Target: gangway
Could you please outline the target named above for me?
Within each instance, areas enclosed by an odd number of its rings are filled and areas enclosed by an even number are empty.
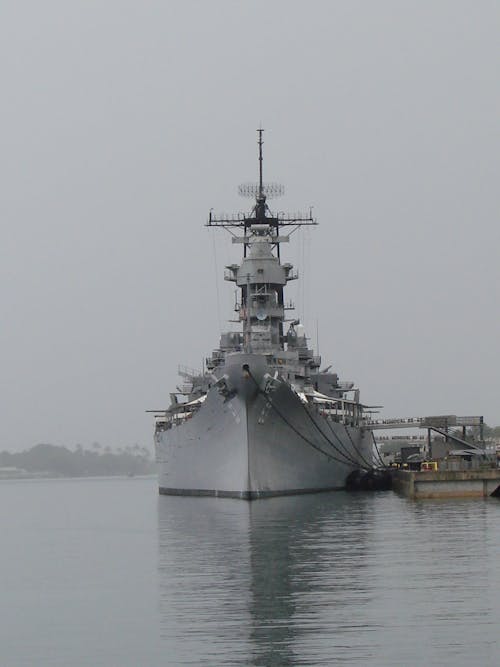
[[[434,427],[432,430],[442,435],[446,438],[448,438],[458,443],[464,447],[468,449],[475,449],[484,452],[484,449],[475,444],[462,439],[458,437],[453,433],[450,433],[438,428]]]
[[[373,419],[366,420],[365,424],[367,429],[374,430],[390,429],[413,428],[424,428],[421,424],[425,421],[425,417],[417,417],[413,418],[394,418],[371,420]]]
[[[387,419],[367,420],[365,423],[366,428],[373,431],[377,430],[396,429],[407,429],[411,428],[426,429],[429,452],[432,452],[431,430],[445,437],[445,440],[452,440],[458,443],[465,448],[473,450],[482,450],[482,447],[470,442],[466,441],[466,426],[474,426],[479,428],[479,440],[484,441],[483,432],[484,421],[483,416],[470,416],[441,415],[434,416],[407,418],[393,418]],[[450,428],[462,428],[462,438],[460,438],[454,433],[449,431]]]
[[[437,430],[442,429],[446,431],[448,428],[459,427],[464,429],[468,426],[477,426],[482,430],[484,421],[482,416],[469,416],[441,415],[439,416],[416,417],[406,418],[370,419],[366,420],[365,427],[371,430],[400,429],[412,428]]]

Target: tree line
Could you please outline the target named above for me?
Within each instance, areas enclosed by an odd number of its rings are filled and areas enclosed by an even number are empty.
[[[500,439],[500,426],[491,427],[486,424],[484,424],[483,429],[483,433],[485,438],[495,438]]]
[[[137,475],[154,473],[155,469],[155,464],[148,449],[137,445],[121,448],[114,451],[95,442],[90,449],[86,449],[79,445],[73,450],[66,447],[49,444],[38,444],[27,450],[16,453],[5,451],[0,452],[0,468],[14,468],[28,473],[75,477],[84,476]]]

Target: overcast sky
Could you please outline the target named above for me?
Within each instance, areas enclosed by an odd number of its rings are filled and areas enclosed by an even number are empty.
[[[305,282],[292,293],[313,342],[344,379],[357,382],[363,401],[384,405],[384,415],[483,414],[489,424],[500,424],[500,231],[500,78],[500,4],[492,0],[272,1],[2,0],[0,4],[0,313],[0,449],[19,450],[43,441],[70,446],[152,444],[152,421],[144,410],[165,407],[177,381],[177,364],[196,366],[218,343],[220,328],[232,315],[233,285],[222,280],[224,263],[239,261],[240,248],[204,226],[209,211],[239,211],[252,203],[237,196],[237,184],[257,179],[256,127],[265,127],[265,179],[285,184],[286,196],[271,203],[279,210],[297,211],[313,205],[320,226],[295,236],[283,256],[296,264]]]

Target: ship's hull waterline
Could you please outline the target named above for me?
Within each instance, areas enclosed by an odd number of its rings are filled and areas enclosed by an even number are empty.
[[[258,372],[259,378],[241,376],[242,363],[250,359],[249,355],[236,355],[236,359],[225,368],[230,377],[230,385],[237,389],[233,396],[223,396],[215,386],[208,393],[205,402],[189,420],[156,434],[156,452],[159,465],[159,490],[161,494],[230,497],[249,499],[300,493],[310,493],[344,488],[347,476],[355,469],[366,468],[372,457],[370,434],[359,427],[346,426],[327,419],[303,404],[288,383],[280,381],[269,395],[259,390],[263,373]]]

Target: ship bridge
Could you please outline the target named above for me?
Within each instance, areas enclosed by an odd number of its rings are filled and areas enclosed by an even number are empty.
[[[298,277],[290,263],[281,263],[280,245],[289,241],[290,234],[302,225],[316,225],[311,212],[307,215],[300,214],[290,215],[272,213],[267,203],[268,197],[283,195],[284,187],[277,184],[264,184],[263,179],[262,136],[263,130],[259,128],[259,182],[255,184],[245,184],[239,187],[240,195],[256,198],[251,213],[232,216],[215,216],[210,212],[207,227],[225,227],[232,235],[232,242],[244,245],[241,264],[227,264],[224,278],[235,283],[241,292],[235,306],[242,329],[242,351],[249,353],[260,353],[268,355],[275,355],[288,350],[288,336],[284,333],[285,311],[295,308],[291,302],[285,304],[284,289],[288,282]],[[287,235],[281,232],[283,227],[293,227]]]

